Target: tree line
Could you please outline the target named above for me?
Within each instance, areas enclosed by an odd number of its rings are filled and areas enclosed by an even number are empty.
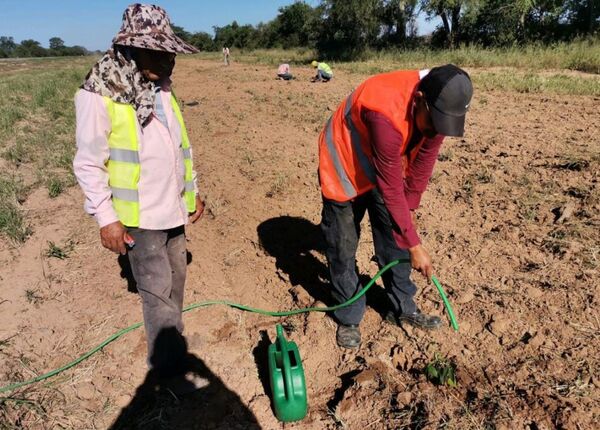
[[[273,20],[255,25],[240,25],[236,21],[221,27],[213,26],[214,36],[204,32],[190,33],[180,27],[176,27],[177,34],[201,50],[210,51],[218,50],[225,46],[242,49],[303,47],[316,50],[323,57],[339,59],[357,59],[366,51],[394,48],[405,49],[420,47],[439,48],[453,48],[463,45],[475,45],[483,47],[504,47],[534,43],[545,44],[585,37],[597,37],[600,29],[600,0],[321,0],[315,8],[302,1],[280,8],[277,16]],[[441,23],[429,36],[417,36],[417,17],[421,13],[429,20],[438,19]]]
[[[333,59],[357,59],[367,51],[387,49],[406,49],[424,47],[437,49],[473,45],[484,47],[503,47],[535,43],[546,44],[582,37],[598,37],[600,30],[600,0],[321,0],[315,7],[301,1],[279,8],[277,16],[273,20],[255,25],[241,25],[236,21],[224,26],[213,26],[214,35],[204,32],[190,32],[179,26],[173,25],[176,34],[202,51],[218,51],[224,46],[247,50],[262,48],[313,48],[320,56]],[[0,57],[13,57],[85,55],[89,52],[81,46],[67,47],[59,37],[51,37],[48,50],[34,40],[25,40],[18,44],[11,37],[1,36],[0,41]],[[421,13],[429,20],[438,19],[441,23],[429,36],[417,36],[417,17]]]
[[[0,36],[0,58],[44,57],[53,56],[78,56],[89,55],[90,53],[87,49],[81,46],[66,46],[61,38],[57,37],[53,37],[49,39],[49,48],[43,48],[39,42],[32,39],[26,39],[17,44],[12,37],[6,36]]]

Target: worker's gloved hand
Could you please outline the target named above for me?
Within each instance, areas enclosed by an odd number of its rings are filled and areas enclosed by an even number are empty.
[[[432,262],[430,257],[426,249],[420,244],[410,248],[409,248],[411,264],[412,268],[420,272],[426,279],[429,284],[433,271]]]
[[[134,243],[133,240],[123,225],[120,221],[116,221],[101,228],[100,231],[101,242],[104,247],[116,253],[124,255],[126,254],[126,243]]]

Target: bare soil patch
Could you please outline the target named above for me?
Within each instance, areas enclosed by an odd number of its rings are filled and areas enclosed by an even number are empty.
[[[465,139],[447,139],[419,213],[419,229],[457,314],[461,330],[455,334],[449,326],[433,333],[399,328],[381,321],[386,305],[381,287],[373,289],[362,328],[364,341],[359,351],[344,351],[335,346],[335,323],[317,312],[283,319],[290,338],[299,344],[308,384],[309,412],[305,420],[284,428],[329,429],[429,429],[440,428],[553,429],[593,429],[600,420],[600,287],[597,282],[600,266],[600,122],[598,98],[476,90]],[[233,63],[230,67],[196,59],[181,59],[175,70],[176,93],[182,101],[207,210],[204,221],[188,229],[189,264],[185,303],[221,298],[275,311],[331,302],[319,229],[320,195],[316,177],[318,132],[337,105],[365,76],[340,72],[327,84],[308,83],[313,70],[297,68],[298,80],[277,81],[271,68]],[[188,345],[209,385],[190,397],[178,399],[166,394],[145,402],[152,385],[146,380],[145,343],[142,329],[127,335],[77,367],[47,382],[6,394],[13,399],[0,400],[0,428],[74,428],[215,429],[283,428],[271,411],[266,374],[266,349],[278,320],[214,306],[185,314]],[[0,385],[36,376],[72,360],[118,330],[142,319],[139,298],[131,292],[115,256],[101,247],[95,222],[83,213],[81,191],[74,187],[52,200],[43,189],[30,195],[25,205],[34,233],[18,250],[5,243],[0,245]],[[422,373],[437,352],[456,365],[458,387],[435,386]],[[365,278],[377,273],[367,219],[356,262]],[[420,290],[418,300],[425,312],[444,313],[435,289],[415,274]],[[72,249],[64,260],[47,256],[48,240]]]

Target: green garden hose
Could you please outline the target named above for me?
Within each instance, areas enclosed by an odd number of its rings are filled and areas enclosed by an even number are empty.
[[[406,263],[410,261],[406,259],[398,259],[386,265],[371,279],[367,285],[363,288],[354,296],[345,302],[331,307],[312,307],[299,309],[288,311],[267,311],[224,300],[216,300],[200,302],[192,304],[184,308],[182,312],[187,312],[193,309],[215,305],[226,305],[238,309],[254,313],[275,317],[288,316],[309,312],[326,312],[333,311],[351,305],[364,295],[379,278],[388,270],[392,267],[400,263]],[[117,332],[105,340],[100,344],[73,361],[59,368],[29,380],[8,385],[0,388],[0,393],[5,392],[12,391],[18,388],[42,381],[65,371],[75,366],[101,350],[107,345],[129,332],[134,330],[142,326],[143,322],[138,322]],[[458,325],[454,313],[441,285],[435,276],[432,276],[432,280],[442,298],[450,319],[453,329],[458,332]]]
[[[452,327],[456,331],[458,331],[459,327],[454,313],[451,305],[438,279],[434,275],[433,274],[431,278],[438,291],[441,297],[450,319]]]

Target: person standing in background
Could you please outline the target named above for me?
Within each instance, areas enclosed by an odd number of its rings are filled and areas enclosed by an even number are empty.
[[[223,47],[222,51],[224,59],[224,64],[227,66],[229,66],[230,62],[230,52],[228,47]]]

